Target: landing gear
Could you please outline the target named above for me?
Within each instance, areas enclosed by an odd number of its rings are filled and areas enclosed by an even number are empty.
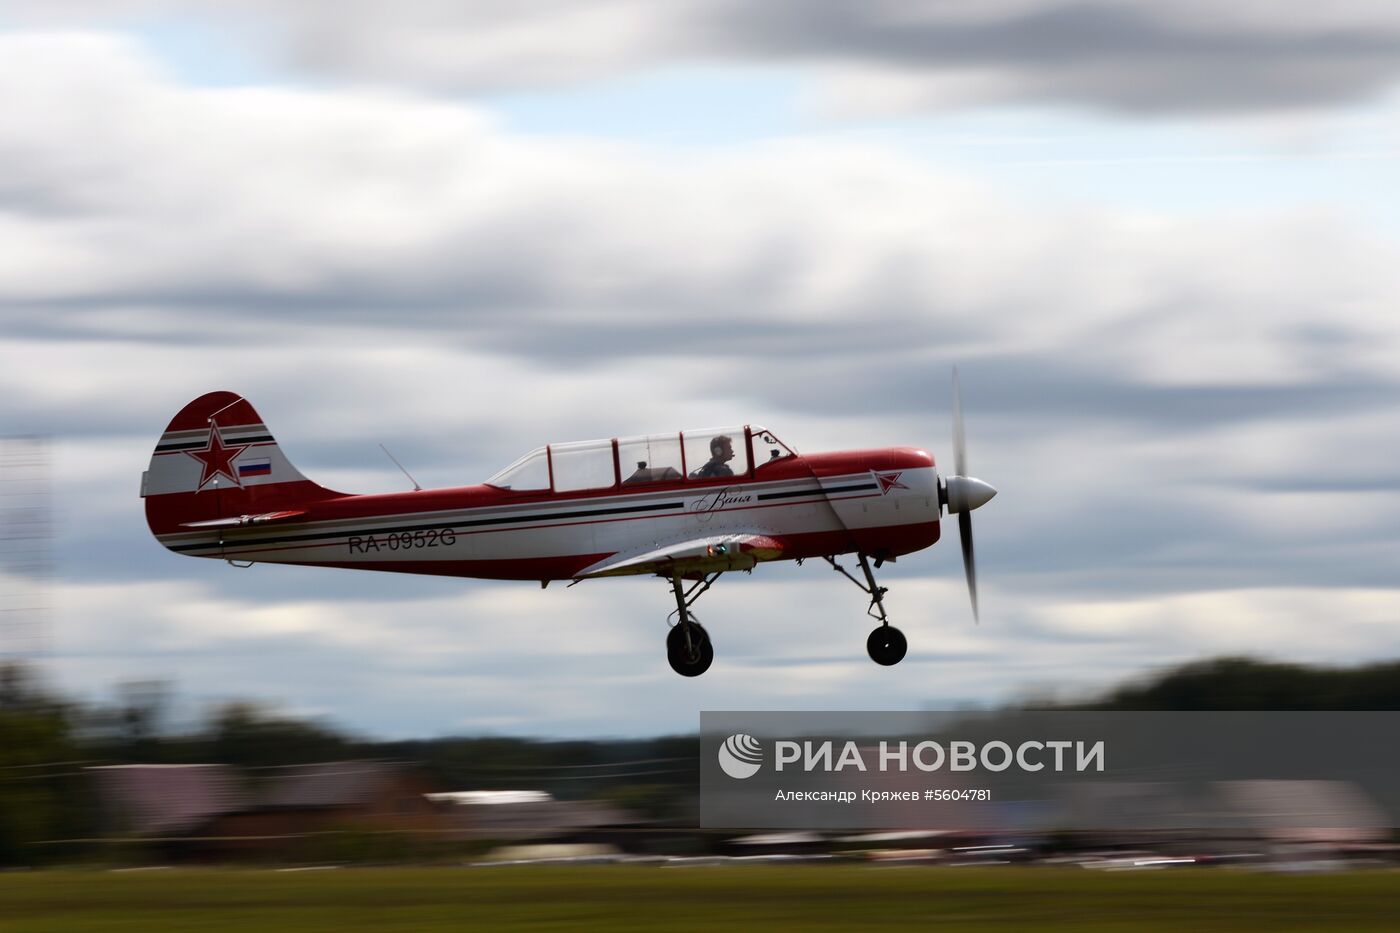
[[[833,557],[824,558],[835,570],[845,576],[872,598],[866,613],[881,623],[872,631],[867,640],[867,650],[872,660],[883,666],[891,666],[903,659],[907,651],[907,640],[901,631],[889,624],[882,599],[888,588],[877,586],[866,554],[858,552],[857,556],[866,581],[864,585],[837,563]],[[877,558],[877,565],[883,562]]]
[[[670,665],[677,673],[687,677],[694,677],[704,673],[712,664],[714,654],[709,635],[689,610],[698,599],[720,576],[720,572],[715,572],[694,583],[689,589],[684,588],[680,575],[673,575],[671,581],[678,609],[673,614],[677,619],[667,636],[667,655]]]

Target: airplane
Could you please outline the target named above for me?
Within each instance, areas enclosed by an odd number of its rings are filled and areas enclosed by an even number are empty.
[[[871,597],[866,613],[879,623],[867,638],[867,653],[878,665],[895,665],[906,655],[907,639],[890,621],[872,569],[938,542],[942,514],[957,514],[965,573],[975,618],[978,613],[971,512],[997,494],[991,485],[968,475],[959,385],[954,371],[954,474],[939,476],[931,454],[909,446],[800,455],[768,429],[753,425],[553,444],[533,449],[479,485],[383,494],[353,495],[329,490],[307,479],[290,462],[252,405],[239,394],[217,390],[193,400],[176,414],[160,437],[140,486],[149,528],[161,545],[178,554],[225,560],[236,566],[271,563],[508,580],[571,581],[635,574],[653,574],[669,581],[677,608],[668,615],[667,655],[671,668],[687,678],[703,674],[713,663],[713,645],[692,607],[722,574],[780,560],[822,559]],[[835,558],[854,553],[865,582],[846,570]]]

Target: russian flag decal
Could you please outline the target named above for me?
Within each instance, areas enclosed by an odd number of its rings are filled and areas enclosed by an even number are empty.
[[[239,478],[271,475],[271,467],[270,458],[256,459],[258,460],[244,461],[240,462],[237,467]]]

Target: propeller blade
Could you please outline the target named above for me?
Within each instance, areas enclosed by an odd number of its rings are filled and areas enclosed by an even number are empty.
[[[989,484],[968,475],[965,429],[958,368],[953,367],[953,437],[955,474],[940,482],[941,502],[951,511],[959,514],[959,533],[964,567],[974,619],[980,624],[974,543],[972,533],[971,512],[996,496],[996,489]]]
[[[953,414],[955,474],[961,476],[967,476],[966,445],[963,414],[958,370],[954,366],[953,373]]]
[[[963,559],[971,603],[975,621],[980,624],[976,575],[975,555],[972,534],[971,511],[965,511],[959,514],[959,529]]]

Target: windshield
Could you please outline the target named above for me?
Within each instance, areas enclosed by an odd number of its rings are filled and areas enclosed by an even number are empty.
[[[521,490],[548,490],[550,486],[550,475],[547,449],[542,447],[528,453],[486,480],[486,484],[504,489]]]
[[[795,456],[796,452],[779,439],[770,431],[761,427],[754,426],[750,427],[756,469],[785,458]]]

